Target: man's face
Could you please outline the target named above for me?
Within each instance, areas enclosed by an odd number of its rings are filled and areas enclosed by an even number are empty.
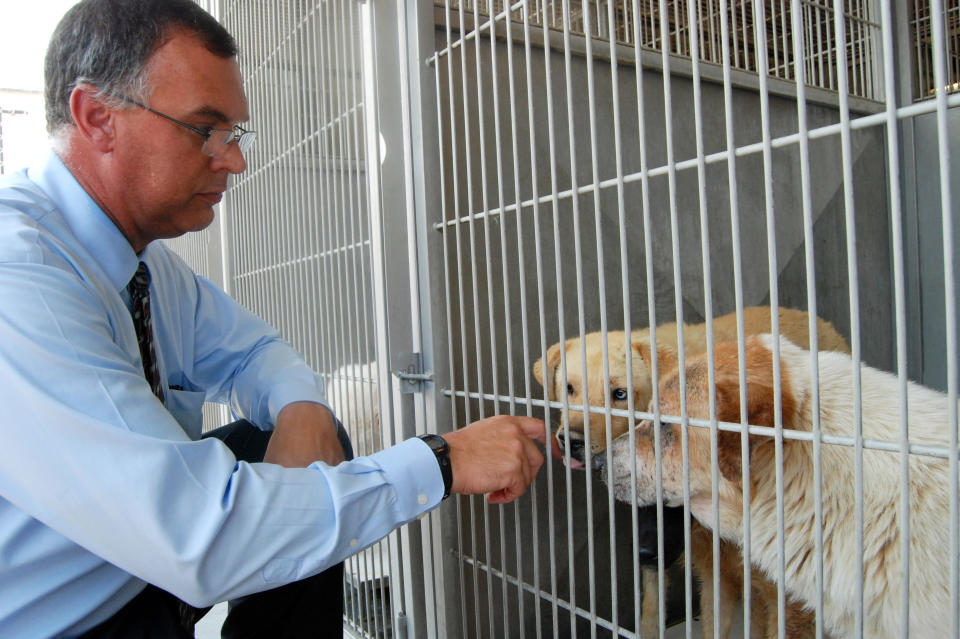
[[[123,109],[116,118],[115,175],[114,187],[118,192],[111,211],[137,252],[154,239],[174,237],[207,227],[213,220],[213,205],[220,201],[230,173],[241,173],[245,168],[245,161],[235,141],[220,156],[210,157],[201,151],[205,138],[198,133],[141,108]],[[209,52],[195,36],[181,33],[174,36],[152,54],[145,69],[149,91],[145,105],[200,129],[227,129],[248,118],[248,108],[236,59],[220,57]]]

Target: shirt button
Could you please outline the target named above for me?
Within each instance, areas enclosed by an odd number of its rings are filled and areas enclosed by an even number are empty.
[[[358,546],[358,540],[354,538],[350,540],[349,545],[354,548]]]
[[[418,501],[420,505],[426,505],[428,502],[428,497],[424,494],[420,494],[418,497]]]

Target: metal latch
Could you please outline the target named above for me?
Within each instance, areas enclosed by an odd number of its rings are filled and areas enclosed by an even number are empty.
[[[395,366],[393,373],[399,380],[401,393],[408,394],[423,392],[426,384],[433,381],[433,372],[424,371],[422,353],[400,353],[393,359]]]

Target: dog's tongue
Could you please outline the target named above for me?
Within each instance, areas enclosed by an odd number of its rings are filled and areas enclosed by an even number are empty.
[[[584,468],[585,464],[581,461],[577,459],[571,457],[569,464],[570,468],[577,469]],[[566,465],[566,458],[564,458],[564,462]]]

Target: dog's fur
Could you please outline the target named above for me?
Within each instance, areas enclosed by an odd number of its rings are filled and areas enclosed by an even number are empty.
[[[948,460],[914,454],[909,458],[910,534],[909,632],[912,637],[946,637],[950,631],[950,610],[958,604],[950,599],[949,572],[943,565],[951,553],[948,522],[950,477]],[[863,451],[864,558],[863,636],[881,639],[901,636],[902,559],[901,454],[869,449]],[[853,637],[858,600],[856,583],[860,567],[856,549],[854,447],[826,444],[821,447],[823,562],[823,618],[825,630],[833,637]],[[784,499],[785,588],[789,595],[812,609],[817,602],[813,443],[786,438],[781,446]],[[779,575],[775,442],[772,436],[753,434],[749,439],[751,562],[773,578]],[[635,432],[635,448],[627,435],[619,437],[612,446],[612,466],[604,471],[618,498],[643,504],[656,503],[654,425],[644,421]],[[834,351],[817,354],[819,370],[819,416],[823,435],[854,436],[853,364],[849,356]],[[887,373],[861,365],[863,438],[897,442],[901,439],[899,379]],[[779,343],[782,391],[779,398],[783,428],[809,432],[812,428],[810,353],[782,338]],[[743,543],[743,511],[740,433],[720,431],[717,444],[719,473],[719,535],[739,545]],[[746,345],[747,417],[751,425],[774,426],[776,410],[772,360],[774,336],[751,336]],[[948,397],[910,382],[908,393],[910,443],[947,448],[949,444]],[[707,428],[688,428],[689,490],[692,514],[706,526],[713,526],[712,508],[711,433]],[[715,361],[716,408],[719,421],[741,423],[737,344],[717,344]],[[669,504],[682,504],[684,485],[680,426],[663,424],[660,437],[664,499]],[[686,406],[689,417],[709,417],[708,361],[701,355],[686,364]],[[660,412],[665,415],[680,415],[679,370],[663,376],[660,385]],[[631,483],[630,457],[637,459],[637,482]]]
[[[579,337],[565,341],[566,385],[561,370],[561,344],[555,344],[548,349],[546,361],[538,360],[534,367],[535,378],[547,388],[550,399],[557,399],[565,391],[570,404],[582,405],[585,385],[590,406],[604,408],[603,334],[596,332],[585,335],[587,383],[583,383],[583,361]],[[570,450],[571,467],[582,468],[586,461],[586,440],[593,456],[600,455],[606,448],[606,415],[594,412],[585,426],[582,410],[569,410],[569,430],[561,424],[557,432],[558,440]],[[712,535],[693,522],[690,565],[701,586],[700,604],[704,639],[713,638],[714,593]],[[731,610],[743,593],[742,563],[736,546],[722,540],[719,577],[720,637],[727,637],[733,621]],[[757,573],[751,580],[751,624],[753,637],[777,636],[776,587]],[[649,353],[650,329],[631,331],[629,349],[635,410],[645,410],[652,397],[652,365],[640,355],[643,348]],[[627,409],[628,376],[625,332],[607,332],[610,408]],[[645,584],[655,584],[657,533],[655,524],[641,526],[639,545]],[[805,345],[809,340],[809,317],[805,311],[781,308],[778,314],[780,332]],[[771,330],[770,307],[747,307],[743,316],[746,336]],[[658,589],[645,586],[642,605],[643,635],[655,630],[658,625]],[[705,351],[707,346],[707,324],[684,324],[685,353],[694,355]],[[682,518],[672,516],[673,526],[665,526],[665,565],[671,565],[682,552],[682,544],[668,543],[682,538]],[[818,341],[821,349],[848,351],[846,343],[829,322],[818,318]],[[790,602],[786,623],[795,629],[794,637],[812,636],[811,616]],[[715,341],[737,339],[737,315],[732,313],[716,318],[712,324]],[[677,324],[657,326],[657,345],[672,353],[678,347]],[[629,418],[610,416],[611,440],[629,429]],[[655,510],[647,507],[642,513],[647,523],[655,521]]]

